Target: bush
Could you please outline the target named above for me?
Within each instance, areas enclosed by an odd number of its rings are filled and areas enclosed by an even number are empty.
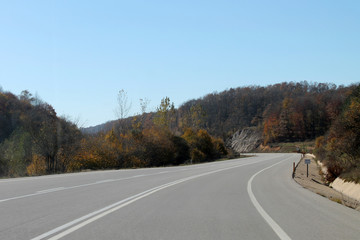
[[[172,141],[174,145],[174,164],[178,165],[183,163],[190,158],[190,148],[186,141],[182,138],[177,136],[173,136],[172,139]]]
[[[187,141],[190,147],[191,151],[191,159],[195,162],[202,162],[208,160],[213,160],[228,154],[223,141],[218,138],[214,138],[205,130],[201,129],[196,132],[191,129],[187,129],[182,137]]]
[[[201,151],[196,148],[191,151],[191,158],[193,162],[193,163],[197,163],[204,162],[206,159],[206,155]]]
[[[34,153],[31,164],[27,167],[27,173],[29,176],[44,175],[46,172],[46,163],[45,158],[39,155],[35,154]]]
[[[327,168],[326,180],[329,182],[333,182],[336,178],[340,176],[344,169],[342,165],[339,161],[335,160],[335,158],[331,158],[325,162],[325,164]]]

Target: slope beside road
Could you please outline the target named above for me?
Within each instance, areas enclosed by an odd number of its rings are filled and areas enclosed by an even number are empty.
[[[330,187],[326,184],[323,176],[322,175],[323,173],[319,170],[322,169],[318,165],[314,156],[308,153],[307,155],[301,159],[296,168],[294,175],[294,180],[298,183],[305,188],[309,189],[311,191],[329,199],[333,201],[344,205],[360,211],[360,202],[357,200],[346,195],[341,192],[334,189]],[[308,159],[310,163],[305,165],[305,159]],[[357,190],[356,188],[353,189]]]
[[[300,160],[300,154],[260,154],[255,157],[187,166],[145,169],[106,171],[4,180],[0,180],[0,239],[240,239],[357,239],[360,234],[360,213],[323,198],[304,189],[291,179],[292,162]]]

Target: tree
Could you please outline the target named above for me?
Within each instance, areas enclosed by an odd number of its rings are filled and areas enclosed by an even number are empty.
[[[201,162],[213,160],[223,155],[227,154],[224,143],[221,139],[211,137],[207,131],[202,129],[197,130],[196,132],[190,128],[187,128],[182,136],[186,141],[190,147],[190,155],[193,162]]]
[[[333,123],[330,128],[329,132],[325,141],[320,138],[317,142],[317,152],[321,153],[321,156],[325,163],[328,169],[327,179],[331,181],[340,175],[349,180],[360,182],[359,170],[360,168],[360,97],[360,85],[353,90],[352,94],[348,97],[341,113]]]
[[[3,164],[1,172],[5,175],[13,177],[23,176],[27,174],[26,169],[27,165],[31,163],[32,149],[32,144],[31,139],[29,134],[20,128],[13,132],[11,136],[2,143],[0,147],[0,153],[2,160]]]
[[[169,97],[166,97],[161,100],[161,103],[159,107],[157,107],[157,113],[154,120],[155,124],[160,127],[166,129],[170,129],[172,121],[174,120],[173,118],[175,114],[175,110],[174,103],[171,103]]]
[[[146,98],[142,99],[140,99],[140,103],[141,115],[145,114],[147,110],[148,106],[150,102],[150,100]]]
[[[123,89],[122,89],[118,92],[117,99],[117,107],[115,110],[115,112],[117,116],[120,120],[126,118],[128,115],[131,108],[131,102],[129,102],[127,92]]]
[[[197,130],[205,127],[205,124],[206,112],[203,108],[200,103],[196,103],[190,107],[190,109],[189,113],[184,116],[182,125],[185,127],[190,127]]]
[[[58,165],[54,167],[58,170],[56,171],[66,172],[69,164],[76,155],[80,148],[81,137],[83,137],[80,131],[74,123],[65,118],[62,117],[58,119],[57,126],[57,133],[58,149],[56,159],[58,159],[57,164]]]

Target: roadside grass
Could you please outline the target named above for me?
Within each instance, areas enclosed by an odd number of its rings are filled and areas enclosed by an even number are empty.
[[[339,204],[343,204],[343,201],[341,199],[337,198],[330,198],[330,200],[335,202]]]
[[[297,152],[299,151],[309,153],[313,153],[313,152],[315,148],[315,140],[300,142],[286,142],[274,143],[270,143],[265,146],[262,145],[255,150],[255,152],[271,152],[290,153]]]

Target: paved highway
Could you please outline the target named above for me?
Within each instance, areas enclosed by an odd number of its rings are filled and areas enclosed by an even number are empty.
[[[296,154],[260,154],[254,157],[188,166],[146,169],[103,171],[25,178],[0,180],[0,239],[155,239],[252,239],[360,239],[360,213],[317,195],[301,187],[291,179],[292,163],[299,160],[300,156]]]

